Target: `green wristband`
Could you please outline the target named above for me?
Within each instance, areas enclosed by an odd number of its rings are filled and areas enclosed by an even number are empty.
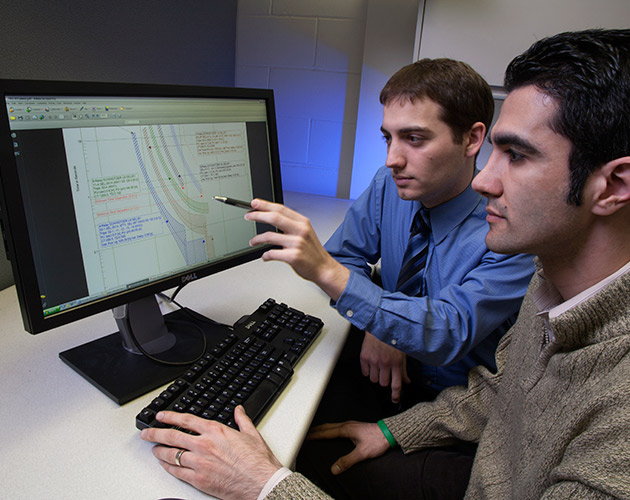
[[[383,420],[378,420],[377,424],[387,440],[391,448],[395,448],[397,445],[397,443],[387,426]]]

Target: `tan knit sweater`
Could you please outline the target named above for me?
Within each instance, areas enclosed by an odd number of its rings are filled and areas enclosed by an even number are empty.
[[[497,373],[493,374],[483,367],[470,371],[468,388],[454,387],[445,390],[435,402],[419,405],[402,414],[386,419],[386,423],[405,453],[428,447],[445,445],[457,440],[479,442],[466,499],[568,499],[630,498],[630,274],[627,273],[587,300],[551,321],[554,341],[545,343],[545,324],[532,302],[532,293],[540,282],[535,275],[525,297],[517,323],[503,339],[497,350]],[[272,491],[268,499],[312,499],[329,498],[298,474],[292,474]]]

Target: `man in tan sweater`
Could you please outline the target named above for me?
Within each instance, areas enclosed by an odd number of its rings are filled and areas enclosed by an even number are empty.
[[[493,151],[487,166],[475,179],[472,186],[488,198],[488,247],[497,252],[536,254],[538,270],[524,299],[517,323],[503,339],[496,352],[497,373],[479,367],[470,372],[468,386],[446,388],[433,403],[421,403],[406,412],[376,423],[329,424],[313,430],[311,438],[349,438],[356,448],[332,464],[332,475],[319,477],[326,490],[344,498],[432,498],[423,481],[431,479],[417,459],[426,449],[445,448],[464,442],[478,444],[465,498],[514,499],[519,498],[578,499],[630,498],[630,118],[630,30],[595,30],[561,34],[538,42],[509,64],[504,82],[509,93],[491,136]],[[210,494],[227,499],[308,499],[329,497],[302,475],[282,468],[241,408],[235,411],[240,432],[188,415],[162,414],[161,421],[193,430],[198,436],[161,428],[142,431],[142,438],[159,443],[154,452],[168,472]]]

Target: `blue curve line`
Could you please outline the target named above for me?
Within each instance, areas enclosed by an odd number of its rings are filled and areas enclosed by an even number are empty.
[[[203,194],[202,188],[199,182],[194,174],[191,169],[183,154],[181,146],[176,134],[175,128],[173,124],[171,124],[170,127],[175,146],[186,171],[190,177],[193,181],[193,183],[197,188],[200,194]]]
[[[147,173],[145,165],[142,159],[136,134],[131,132],[132,138],[137,159],[146,183],[153,198],[157,205],[159,210],[174,238],[185,260],[187,266],[191,264],[188,253],[187,242],[185,238],[185,226],[174,218],[170,214],[158,196],[156,191]]]

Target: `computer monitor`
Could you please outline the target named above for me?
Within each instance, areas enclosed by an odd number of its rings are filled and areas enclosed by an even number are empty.
[[[120,405],[172,380],[202,351],[207,335],[225,335],[225,328],[185,308],[163,317],[154,295],[259,257],[267,248],[251,248],[248,241],[257,233],[274,229],[244,220],[244,209],[213,201],[213,196],[225,196],[250,201],[254,196],[282,203],[282,195],[273,94],[270,90],[141,84],[1,80],[0,85],[0,170],[2,226],[7,253],[12,266],[25,329],[33,335],[112,308],[120,331],[61,353],[61,358]]]

